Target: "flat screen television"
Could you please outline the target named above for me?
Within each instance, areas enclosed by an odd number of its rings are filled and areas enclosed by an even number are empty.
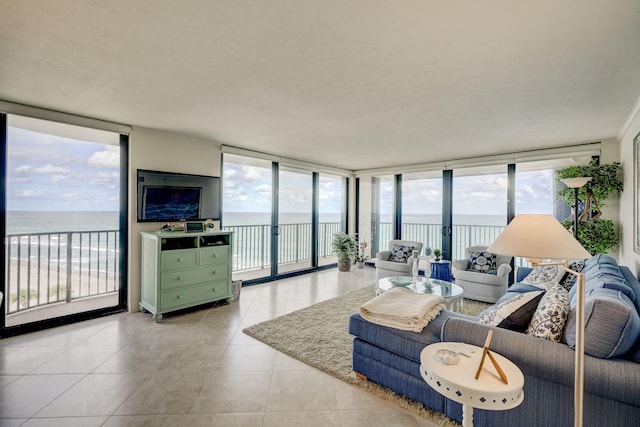
[[[137,170],[137,221],[143,222],[203,221],[207,219],[219,220],[221,211],[220,182],[220,177],[144,170]]]

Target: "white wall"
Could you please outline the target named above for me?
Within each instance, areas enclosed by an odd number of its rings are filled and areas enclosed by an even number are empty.
[[[636,115],[630,125],[620,139],[620,156],[624,177],[624,190],[620,197],[620,207],[619,216],[621,227],[620,231],[621,241],[618,258],[619,263],[627,266],[634,272],[637,278],[640,271],[640,254],[634,251],[635,242],[634,225],[634,204],[638,189],[634,187],[634,157],[633,140],[640,131],[640,115],[636,109]]]
[[[141,254],[141,239],[140,232],[147,231],[156,231],[164,224],[158,223],[137,223],[136,218],[136,179],[137,169],[143,169],[214,176],[220,176],[221,159],[220,145],[211,141],[199,139],[143,128],[134,128],[129,141],[129,185],[128,212],[129,218],[128,291],[128,305],[129,311],[139,311],[140,294]],[[219,229],[219,223],[216,223],[216,229]]]

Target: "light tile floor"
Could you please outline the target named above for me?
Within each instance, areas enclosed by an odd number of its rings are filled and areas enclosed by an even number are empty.
[[[406,411],[293,359],[242,333],[243,328],[374,283],[374,268],[353,269],[349,272],[339,272],[334,269],[260,285],[243,288],[238,302],[165,317],[161,323],[154,323],[149,314],[124,313],[16,337],[0,340],[0,426],[112,427],[119,426],[312,426],[408,426],[431,427],[436,425],[416,417]]]

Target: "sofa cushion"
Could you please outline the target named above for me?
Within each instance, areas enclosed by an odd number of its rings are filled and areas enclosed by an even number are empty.
[[[497,270],[496,260],[496,255],[490,252],[482,251],[474,251],[470,253],[470,265],[469,270],[480,273],[491,273],[495,274]]]
[[[600,288],[595,288],[587,291],[585,295],[585,353],[598,358],[609,358],[621,356],[630,350],[640,335],[640,317],[630,299],[623,293],[614,289]],[[571,348],[575,348],[576,324],[576,309],[577,297],[571,300],[571,310],[565,330],[564,340]]]
[[[617,266],[616,260],[612,257],[608,255],[604,254],[598,254],[594,256],[585,260],[584,265],[582,272],[586,274],[590,270],[593,268],[598,268],[602,266],[607,264]]]
[[[355,313],[350,316],[349,321],[348,330],[350,334],[409,360],[420,363],[420,354],[424,347],[433,343],[439,342],[442,325],[449,317],[459,317],[470,320],[475,320],[475,318],[461,314],[444,310],[419,333],[401,330],[393,328],[382,326],[366,321],[359,313]]]
[[[619,277],[612,276],[607,274],[604,274],[589,280],[585,280],[585,291],[587,292],[592,289],[610,289],[621,292],[627,296],[632,302],[635,302],[636,296],[631,287],[628,285],[623,276]],[[577,288],[575,285],[569,292],[569,298],[571,302],[576,298]]]
[[[535,267],[522,281],[522,283],[538,287],[546,290],[551,288],[559,283],[565,273],[563,265],[545,265]]]
[[[526,330],[537,307],[540,300],[545,292],[541,291],[535,291],[537,292],[519,293],[508,299],[494,305],[481,313],[479,317],[478,323],[486,324],[516,331],[521,332]]]
[[[560,342],[562,337],[566,321],[570,311],[570,305],[567,290],[559,284],[552,288],[542,297],[527,329],[527,334],[536,337],[545,339],[556,342]]]
[[[391,255],[389,261],[401,263],[407,263],[408,258],[412,255],[412,251],[414,250],[414,246],[395,245],[391,251]]]
[[[564,288],[568,291],[573,287],[577,279],[576,275],[569,272],[565,272],[564,276],[562,278],[559,283]],[[585,260],[576,260],[568,263],[568,268],[576,272],[582,272],[584,266]]]

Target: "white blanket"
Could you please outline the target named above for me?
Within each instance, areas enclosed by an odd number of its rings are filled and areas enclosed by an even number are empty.
[[[380,325],[408,331],[421,332],[424,327],[439,314],[445,306],[441,303],[445,300],[439,295],[417,293],[405,288],[395,288],[376,297],[362,305],[359,310],[360,315],[367,321]]]

